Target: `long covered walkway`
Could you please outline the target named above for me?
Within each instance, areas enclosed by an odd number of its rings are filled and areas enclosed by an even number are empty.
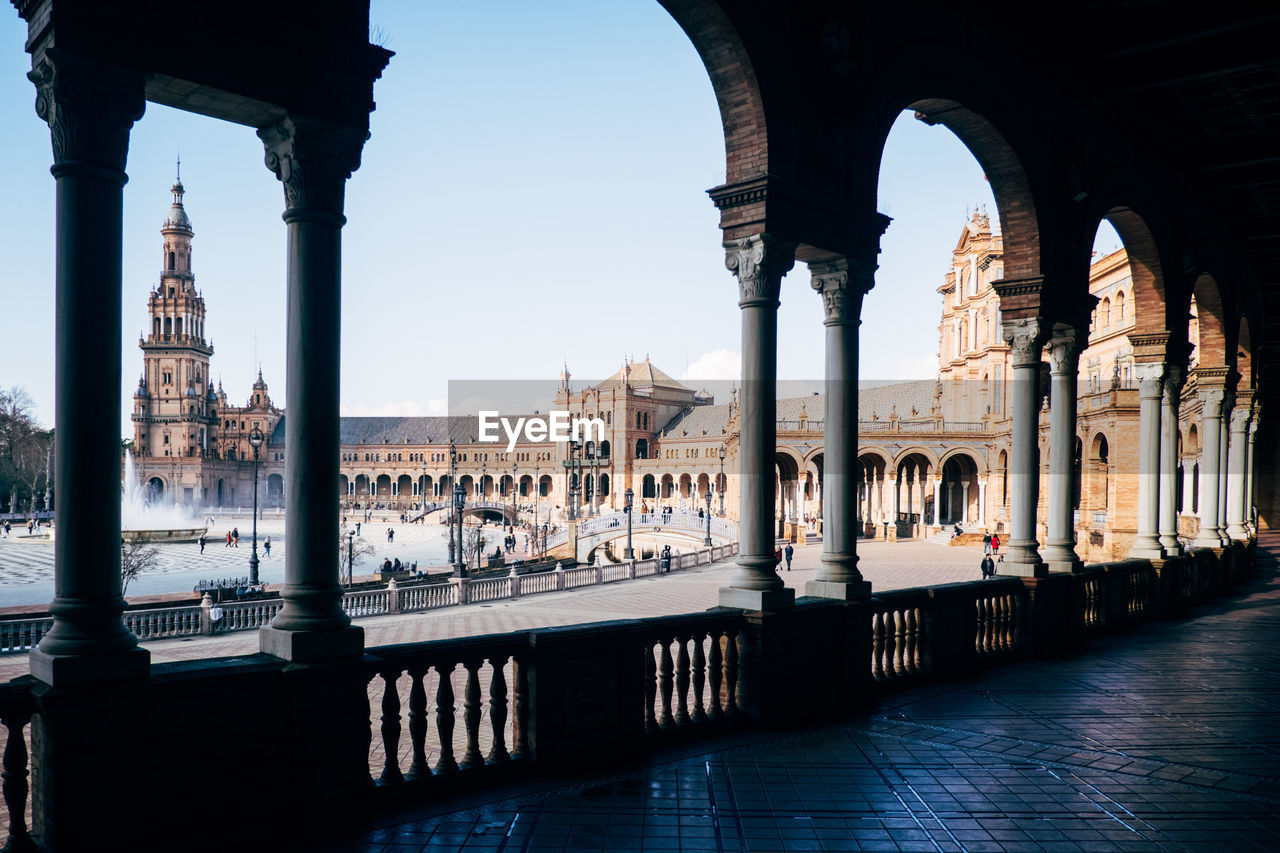
[[[1147,625],[1132,633],[1096,641],[1085,654],[1062,661],[1018,663],[989,671],[971,682],[934,684],[888,697],[872,714],[800,733],[745,735],[707,743],[599,778],[561,778],[397,815],[328,849],[408,852],[422,850],[556,851],[685,850],[750,851],[832,850],[951,851],[1207,851],[1280,850],[1280,730],[1274,726],[1280,699],[1280,650],[1258,638],[1280,636],[1280,535],[1263,535],[1258,575],[1237,594],[1194,609],[1189,619]]]

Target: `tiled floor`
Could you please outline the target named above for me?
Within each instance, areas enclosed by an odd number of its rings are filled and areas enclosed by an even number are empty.
[[[756,734],[702,745],[605,778],[560,781],[552,788],[525,787],[387,817],[377,827],[319,849],[377,851],[718,851],[1280,851],[1280,630],[1280,588],[1275,559],[1280,537],[1271,537],[1260,577],[1233,598],[1219,599],[1187,621],[1149,625],[1131,635],[1096,642],[1087,654],[1067,660],[1010,665],[970,682],[933,685],[886,698],[871,716],[787,735]]]

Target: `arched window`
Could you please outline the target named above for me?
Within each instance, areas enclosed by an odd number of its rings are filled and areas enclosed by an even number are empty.
[[[647,455],[648,451],[648,444],[646,439],[639,439],[636,444],[636,459],[645,459],[649,457]]]
[[[175,270],[176,256],[174,252],[170,251],[168,254],[168,265],[167,269],[171,271]]]
[[[1126,323],[1125,306],[1125,295],[1122,290],[1116,294],[1115,305],[1117,316],[1116,326],[1122,326]]]
[[[1103,299],[1099,310],[1102,330],[1110,328],[1111,322],[1111,301],[1109,297]]]
[[[649,429],[649,417],[647,411],[643,416],[643,429]]]

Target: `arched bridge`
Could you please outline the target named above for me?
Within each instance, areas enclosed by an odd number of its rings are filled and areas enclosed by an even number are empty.
[[[646,534],[670,534],[702,543],[707,534],[707,519],[694,513],[677,511],[669,513],[636,513],[633,521],[632,536]],[[577,536],[576,557],[581,562],[585,562],[596,548],[607,542],[626,537],[627,523],[625,512],[617,512],[585,520],[578,525]],[[710,529],[713,543],[724,544],[738,540],[738,526],[726,519],[712,517]]]
[[[463,518],[476,517],[491,519],[502,518],[505,524],[518,524],[527,513],[507,502],[483,501],[468,501],[462,512]],[[452,518],[452,506],[450,501],[427,503],[423,511],[409,518],[411,523],[424,520],[426,516],[442,510],[446,511],[441,519],[441,524]]]

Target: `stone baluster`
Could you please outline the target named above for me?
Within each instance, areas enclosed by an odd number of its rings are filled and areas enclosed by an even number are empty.
[[[738,632],[732,630],[726,633],[726,650],[724,666],[727,697],[726,702],[726,716],[733,716],[740,712],[739,699],[742,689],[742,668],[739,663],[740,643]]]
[[[875,681],[880,682],[885,680],[884,655],[886,636],[883,612],[875,611],[872,615],[872,676]]]
[[[708,718],[714,720],[722,718],[724,714],[722,703],[721,690],[724,683],[723,664],[723,656],[721,646],[721,632],[713,630],[710,636],[710,651],[708,663],[709,689],[710,702]]]
[[[408,669],[411,679],[411,685],[409,699],[409,727],[412,750],[412,761],[405,779],[413,781],[429,777],[432,773],[427,761],[425,744],[427,733],[427,702],[425,686],[426,666],[414,665]]]
[[[58,497],[58,530],[54,550],[55,588],[50,610],[54,625],[28,657],[32,676],[55,686],[147,677],[150,658],[121,620],[125,605],[121,592],[119,419],[122,381],[117,356],[121,352],[123,188],[131,126],[144,114],[143,74],[97,64],[52,46],[35,52],[29,78],[37,88],[36,111],[50,126],[56,192],[55,340],[53,349],[55,372],[54,490]],[[86,352],[101,358],[95,369],[85,369]]]
[[[1197,547],[1208,548],[1218,548],[1221,544],[1216,528],[1216,520],[1218,516],[1218,482],[1220,439],[1222,420],[1223,390],[1219,388],[1207,388],[1200,391],[1201,408],[1201,424],[1200,437],[1202,444],[1199,493],[1200,525],[1198,534],[1193,544]]]
[[[915,674],[919,672],[920,642],[920,623],[917,616],[917,608],[912,606],[905,609],[907,646],[905,657],[908,674]]]
[[[1158,532],[1160,545],[1169,557],[1179,556],[1184,552],[1178,537],[1176,504],[1178,480],[1177,470],[1179,405],[1182,385],[1185,378],[1185,369],[1179,364],[1168,364],[1164,381],[1160,429]]]
[[[786,609],[793,605],[794,593],[777,574],[774,560],[773,489],[775,466],[777,336],[777,316],[781,279],[794,264],[794,244],[782,242],[768,235],[757,235],[726,243],[726,266],[736,275],[739,284],[742,325],[742,386],[739,398],[740,420],[739,456],[740,534],[739,565],[728,586],[719,590],[719,605],[757,611]]]
[[[676,701],[674,711],[675,722],[677,726],[687,725],[691,719],[688,709],[689,702],[690,670],[690,660],[688,648],[689,640],[688,635],[678,635],[675,639],[678,645],[675,666]]]
[[[1083,565],[1075,550],[1073,491],[1074,475],[1074,452],[1076,441],[1076,409],[1080,343],[1085,336],[1072,327],[1056,324],[1047,347],[1050,360],[1051,380],[1050,401],[1049,497],[1047,515],[1047,533],[1043,559],[1053,571],[1078,571]]]
[[[527,668],[521,656],[517,654],[512,660],[514,683],[514,694],[513,701],[515,716],[513,727],[513,748],[510,755],[514,759],[522,759],[528,757],[527,734],[529,710],[528,703],[528,695],[529,689]]]
[[[706,662],[704,648],[706,636],[703,632],[695,632],[693,636],[692,683],[693,689],[691,719],[694,723],[706,721],[707,717],[703,699],[706,680]]]
[[[332,548],[338,534],[338,501],[332,485],[338,478],[339,442],[339,361],[341,286],[341,235],[345,181],[358,166],[367,129],[338,127],[296,115],[257,131],[265,146],[266,164],[284,186],[287,233],[287,297],[286,382],[289,398],[289,417],[285,419],[287,453],[285,482],[286,558],[283,607],[270,626],[260,629],[261,651],[295,662],[359,656],[363,649],[363,630],[353,625],[341,606],[343,593]]]
[[[3,720],[7,733],[3,757],[0,761],[1,773],[0,793],[7,809],[9,837],[3,849],[15,853],[33,853],[38,849],[31,839],[26,817],[26,810],[29,791],[29,758],[24,733],[32,715],[30,707],[10,708]]]
[[[400,712],[401,705],[398,694],[397,683],[399,668],[382,671],[381,675],[384,685],[381,707],[381,731],[384,754],[384,768],[379,781],[383,784],[395,784],[405,781],[399,766],[399,744],[402,730]]]
[[[1226,538],[1233,540],[1245,540],[1250,536],[1246,526],[1246,465],[1248,434],[1252,411],[1249,400],[1237,399],[1236,405],[1230,415],[1227,466],[1228,473]]]
[[[643,657],[644,711],[645,717],[643,730],[647,733],[652,733],[658,730],[655,712],[656,682],[656,669],[654,657],[654,650],[652,646],[647,646]]]
[[[508,693],[505,671],[507,655],[494,655],[490,660],[492,671],[489,700],[492,735],[492,743],[488,758],[489,763],[497,763],[509,760],[510,756],[505,745],[505,730],[508,713],[507,703]]]
[[[463,759],[458,766],[464,770],[483,767],[486,762],[479,746],[480,725],[483,709],[479,679],[479,669],[482,662],[478,660],[469,660],[463,662],[467,677],[464,698],[464,721],[466,736],[466,747]]]
[[[659,727],[664,729],[674,727],[675,719],[673,712],[674,692],[673,663],[670,646],[672,638],[666,637],[659,641],[658,687],[662,705],[662,711],[659,721]]]
[[[905,675],[907,670],[905,659],[906,645],[906,623],[904,611],[895,610],[893,614],[895,630],[894,645],[894,671],[897,676]]]
[[[1021,319],[1003,322],[1002,334],[1012,351],[1012,429],[1008,479],[1010,492],[1010,532],[1003,574],[1043,577],[1049,571],[1039,555],[1036,534],[1036,510],[1038,502],[1039,478],[1038,414],[1041,350],[1044,334],[1042,321],[1035,319]]]
[[[456,772],[459,768],[454,756],[453,739],[455,720],[454,691],[452,681],[454,667],[447,665],[436,665],[439,681],[436,694],[436,723],[440,749],[440,754],[435,767],[436,774],[442,775]]]

